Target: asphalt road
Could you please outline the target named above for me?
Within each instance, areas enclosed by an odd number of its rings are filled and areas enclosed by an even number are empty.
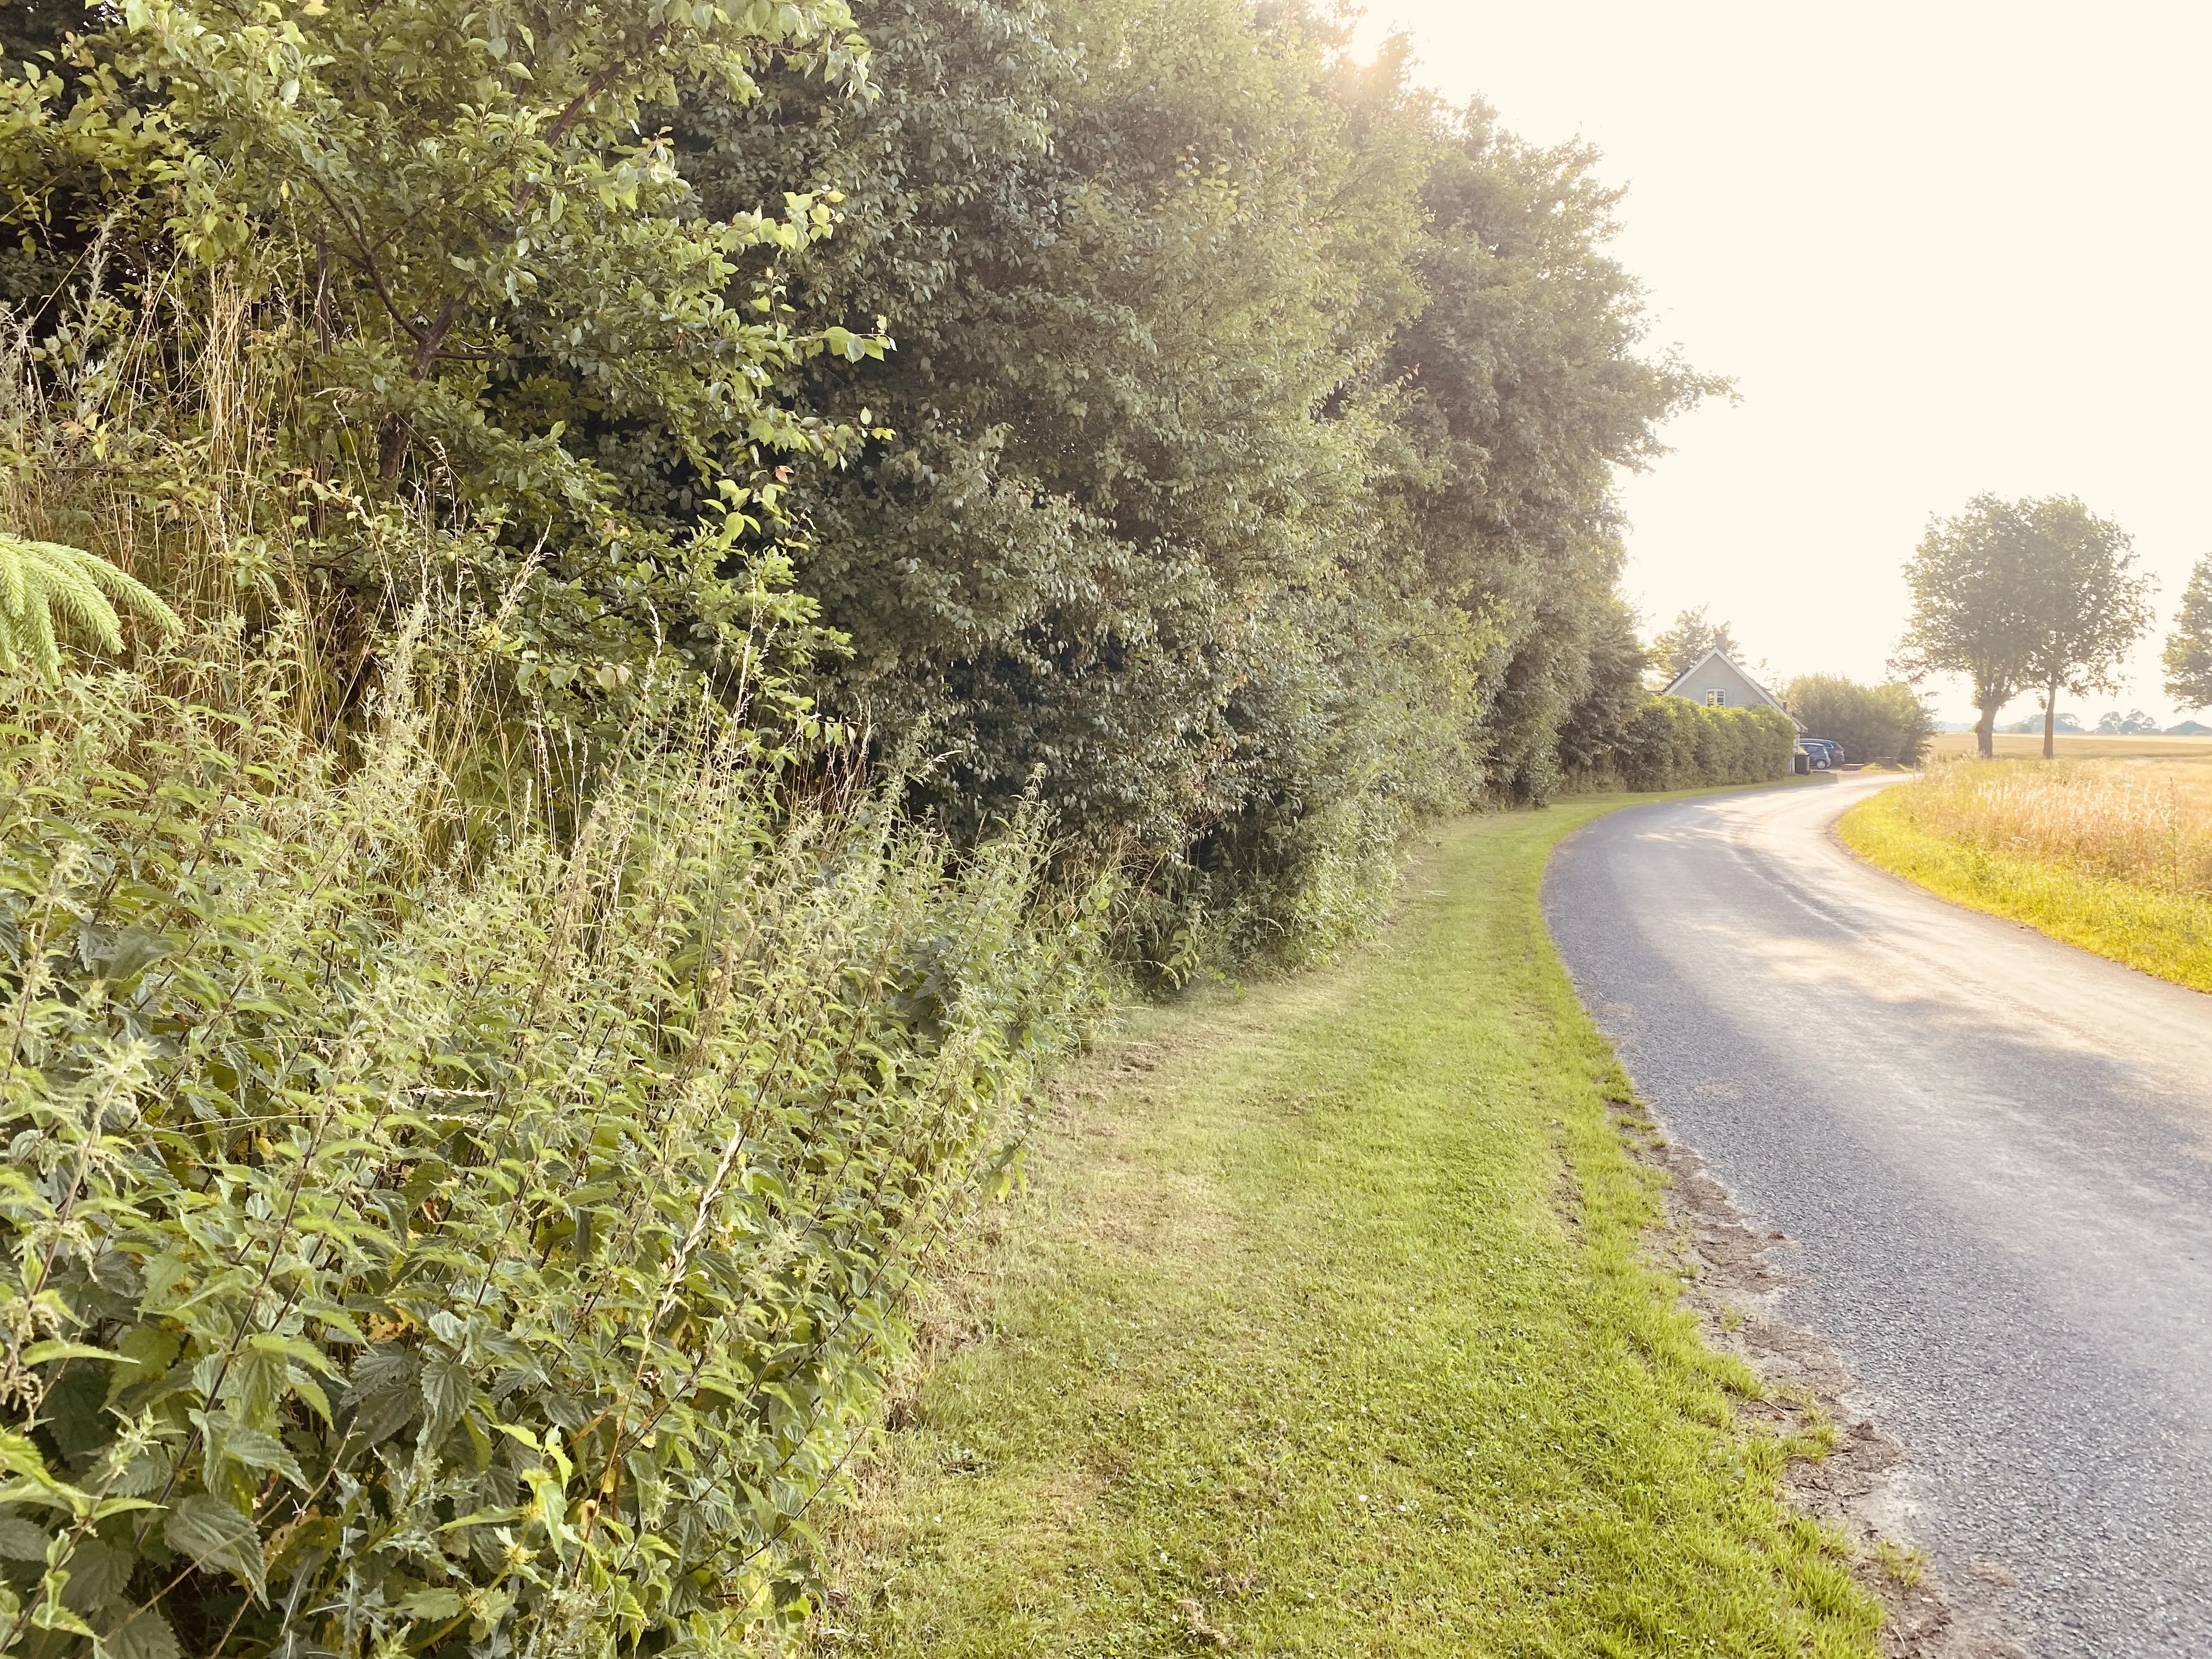
[[[1908,1458],[1888,1497],[1893,1522],[1932,1556],[1966,1621],[2019,1641],[2036,1657],[2212,1655],[2212,997],[2156,981],[1997,920],[1959,909],[1854,860],[1832,836],[1832,820],[1869,786],[1846,781],[1629,809],[1595,821],[1564,842],[1547,872],[1543,899],[1553,934],[1588,1004],[1668,1130],[1701,1155],[1745,1210],[1790,1236],[1775,1264],[1796,1279],[1775,1315],[1832,1341],[1860,1383],[1850,1401],[1905,1444]]]

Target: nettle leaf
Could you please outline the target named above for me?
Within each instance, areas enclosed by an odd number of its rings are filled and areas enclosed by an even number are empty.
[[[337,1369],[331,1357],[302,1339],[264,1333],[248,1338],[248,1346],[259,1352],[287,1358],[326,1373],[335,1374]]]
[[[294,1453],[274,1436],[223,1414],[195,1412],[191,1416],[205,1435],[210,1472],[225,1458],[258,1471],[279,1473],[300,1488],[309,1485]]]
[[[50,1534],[32,1522],[17,1516],[0,1516],[0,1557],[18,1560],[43,1562],[46,1557],[50,1539]]]
[[[137,1559],[131,1552],[110,1545],[94,1536],[79,1540],[70,1551],[65,1565],[70,1577],[64,1592],[64,1602],[75,1612],[88,1616],[109,1606],[125,1595]]]
[[[233,1574],[258,1594],[263,1586],[263,1557],[256,1523],[228,1504],[204,1492],[180,1499],[163,1524],[163,1537],[170,1547],[204,1569],[222,1569]]]
[[[182,1648],[166,1618],[159,1611],[149,1608],[139,1612],[125,1623],[106,1632],[100,1640],[109,1659],[182,1659]]]
[[[440,1435],[458,1423],[473,1398],[475,1379],[469,1367],[456,1359],[442,1356],[431,1360],[422,1367],[422,1383],[423,1400],[428,1407],[432,1434]]]

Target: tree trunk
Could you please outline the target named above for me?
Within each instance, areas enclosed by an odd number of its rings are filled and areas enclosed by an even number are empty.
[[[1980,710],[1980,719],[1976,729],[1978,752],[1983,759],[1993,758],[1994,751],[1993,736],[1995,721],[2000,704],[1984,704]]]
[[[2042,752],[2043,758],[2049,760],[2053,758],[2055,754],[2055,705],[2057,686],[2052,685],[2047,691]]]

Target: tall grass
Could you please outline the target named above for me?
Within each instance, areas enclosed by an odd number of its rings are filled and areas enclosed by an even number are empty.
[[[365,511],[342,477],[284,463],[268,436],[285,389],[255,378],[255,330],[290,325],[221,293],[171,288],[136,318],[100,310],[96,282],[82,313],[36,345],[17,327],[0,422],[8,527],[90,546],[172,595],[191,625],[180,646],[42,682],[0,680],[0,1651],[157,1659],[189,1653],[574,1655],[727,1648],[807,1611],[811,1526],[868,1429],[903,1341],[908,1291],[966,1205],[1009,1179],[1030,1082],[1098,1008],[1105,891],[1052,889],[1041,825],[1027,821],[966,852],[901,817],[895,788],[799,755],[808,729],[674,669],[627,689],[625,718],[589,739],[500,668],[504,612],[442,580],[453,539],[477,533],[450,501]],[[377,605],[315,568],[339,541],[386,572]]]
[[[1961,904],[2027,923],[2051,936],[2177,982],[2212,992],[2212,767],[2123,761],[2069,763],[1961,761],[1939,767],[1922,781],[1886,789],[1846,812],[1838,829],[1846,843],[1870,860]]]
[[[2123,761],[1950,763],[1899,795],[1896,805],[1919,829],[1957,842],[2167,893],[2212,895],[2212,777],[2199,768]]]

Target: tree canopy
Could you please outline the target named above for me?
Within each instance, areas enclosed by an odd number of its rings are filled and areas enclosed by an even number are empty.
[[[1701,606],[1679,612],[1674,622],[1656,637],[1651,647],[1651,656],[1670,681],[1680,677],[1712,651],[1718,650],[1733,658],[1741,650],[1728,622],[1710,620],[1706,607]]]
[[[2135,570],[2126,534],[2072,497],[2004,499],[1984,493],[1954,519],[1935,520],[1905,570],[1915,606],[1898,665],[1915,678],[1929,672],[1955,672],[1968,678],[1980,719],[1977,730],[1979,752],[1992,754],[1995,719],[2002,706],[2024,690],[2045,693],[2045,755],[2051,753],[2057,696],[2109,686],[2119,660],[2149,623],[2148,581]]]
[[[1780,701],[1811,734],[1840,743],[1849,761],[1917,766],[1935,727],[1934,718],[1919,696],[1907,684],[1894,683],[1869,686],[1838,675],[1799,676],[1781,688]]]
[[[1966,677],[1980,718],[1976,733],[1981,754],[1993,754],[1993,726],[1997,712],[2029,683],[2035,645],[2032,560],[2018,513],[1996,495],[1977,496],[1960,515],[1933,521],[1905,571],[1914,607],[1895,666],[1914,679],[1933,673],[1954,672]]]
[[[2136,572],[2128,536],[2113,523],[2094,516],[2077,499],[2068,497],[2017,503],[2031,551],[2036,601],[2028,666],[2031,682],[2045,693],[2044,756],[2052,757],[2057,696],[2115,688],[2119,665],[2151,623],[2150,579]]]
[[[1541,800],[1571,770],[1600,767],[1641,701],[1641,653],[1615,588],[1621,553],[1611,480],[1656,454],[1659,423],[1716,383],[1642,354],[1637,286],[1603,252],[1618,192],[1597,184],[1589,151],[1522,145],[1484,108],[1449,111],[1408,87],[1399,59],[1349,64],[1335,27],[1299,7],[897,0],[866,14],[879,97],[860,103],[785,74],[747,103],[702,88],[673,118],[684,169],[719,216],[792,179],[845,192],[839,231],[788,262],[789,299],[809,325],[884,326],[898,349],[854,370],[825,359],[805,369],[805,401],[885,431],[848,465],[805,468],[795,489],[809,526],[797,577],[853,647],[823,678],[825,703],[885,736],[930,732],[937,809],[973,825],[1036,790],[1071,835],[1139,848],[1158,890],[1202,895],[1267,930],[1286,925],[1316,880],[1391,840],[1393,825],[1492,789]]]
[[[1644,349],[1640,290],[1606,250],[1618,197],[1587,148],[1525,145],[1481,106],[1451,110],[1412,86],[1396,53],[1358,65],[1323,9],[1217,0],[886,0],[683,9],[566,0],[523,16],[440,0],[341,0],[237,26],[196,0],[71,14],[48,1],[15,18],[32,68],[0,90],[0,182],[23,252],[0,270],[17,311],[47,335],[55,383],[125,339],[181,396],[154,493],[191,490],[182,457],[225,442],[188,361],[222,331],[148,337],[136,319],[204,290],[252,338],[258,391],[278,412],[268,477],[311,547],[304,568],[348,603],[312,608],[341,662],[430,586],[503,684],[593,744],[614,741],[642,684],[680,667],[732,702],[772,682],[915,772],[909,800],[969,839],[1036,800],[1076,855],[1145,870],[1159,941],[1202,924],[1248,944],[1350,925],[1366,901],[1406,825],[1490,792],[1540,802],[1572,775],[1604,771],[1644,700],[1612,481],[1658,455],[1661,424],[1720,384]]]
[[[2167,694],[2185,707],[2202,708],[2212,704],[2212,554],[2198,560],[2185,588],[2173,631],[2168,637],[2162,657]]]

